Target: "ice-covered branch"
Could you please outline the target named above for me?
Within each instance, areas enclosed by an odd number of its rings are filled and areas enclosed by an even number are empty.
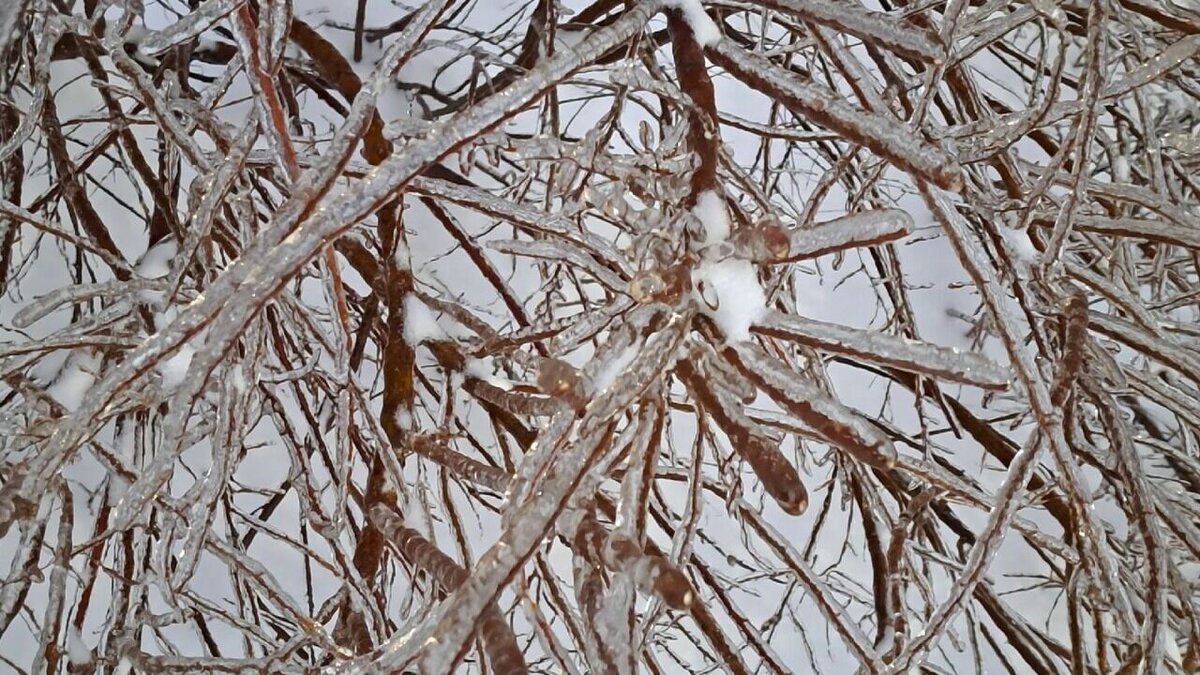
[[[940,45],[936,34],[907,23],[902,19],[879,12],[867,10],[856,4],[839,0],[764,0],[763,5],[775,10],[789,13],[806,20],[814,22],[857,37],[872,45],[877,45],[906,57],[932,63],[938,63],[944,58],[945,48]]]
[[[795,114],[837,132],[849,140],[862,145],[903,170],[946,189],[956,190],[962,187],[961,169],[952,157],[924,139],[916,132],[895,118],[856,107],[836,92],[814,82],[803,79],[756,53],[739,47],[729,39],[723,39],[709,46],[706,51],[713,62],[741,81],[784,105]]]
[[[760,334],[796,342],[823,351],[844,355],[867,362],[925,375],[936,379],[1002,390],[1008,386],[1011,376],[1006,369],[978,354],[872,331],[854,328],[773,312],[757,324],[753,330]]]

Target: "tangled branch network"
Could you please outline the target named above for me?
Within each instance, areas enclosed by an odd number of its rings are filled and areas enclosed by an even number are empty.
[[[5,0],[0,3],[0,666],[18,673],[319,672],[338,673],[1196,673],[1200,663],[1200,14],[1191,0],[512,0],[356,0]]]

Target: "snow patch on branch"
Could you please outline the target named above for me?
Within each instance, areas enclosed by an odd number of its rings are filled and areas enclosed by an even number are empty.
[[[699,195],[692,212],[704,227],[703,260],[692,273],[693,293],[702,311],[716,323],[729,344],[749,339],[751,326],[764,318],[767,313],[765,293],[760,283],[755,265],[747,260],[729,257],[728,246],[717,245],[729,240],[732,229],[724,198],[715,191],[707,190]]]
[[[593,386],[596,391],[604,391],[616,381],[618,377],[626,372],[640,351],[642,345],[638,340],[626,347],[608,362],[601,366],[593,380]]]
[[[190,343],[183,343],[173,355],[158,363],[156,367],[162,378],[162,386],[167,390],[174,389],[184,381],[192,361],[198,350]]]
[[[503,391],[512,391],[515,385],[510,381],[494,374],[493,366],[483,359],[470,358],[466,360],[464,367],[464,372],[471,377],[489,384]]]
[[[728,258],[720,261],[704,261],[693,273],[693,282],[701,310],[715,322],[728,343],[740,342],[749,339],[751,326],[761,321],[767,313],[765,292],[759,282],[757,270],[751,262],[734,258]]]
[[[731,231],[730,223],[723,198],[713,190],[706,190],[699,195],[695,205],[692,210],[693,215],[699,220],[704,227],[705,235],[703,245],[708,246],[728,239]]]
[[[393,417],[398,429],[405,431],[412,431],[414,428],[414,421],[411,412],[402,406],[398,406]]]
[[[1027,230],[1000,225],[998,230],[1010,255],[1013,257],[1013,261],[1017,269],[1016,271],[1021,278],[1027,278],[1029,270],[1040,261],[1040,253],[1034,245]]]
[[[404,340],[409,345],[415,347],[427,340],[434,339],[445,339],[446,335],[430,308],[416,295],[410,294],[405,297],[404,304]]]
[[[49,395],[68,411],[74,411],[81,405],[85,397],[97,379],[100,372],[101,364],[100,358],[89,350],[78,352],[68,359],[66,367],[62,370],[48,390]]]
[[[665,6],[680,11],[685,21],[689,26],[698,44],[702,47],[706,47],[719,41],[722,36],[720,31],[715,22],[708,16],[699,0],[666,0]]]
[[[92,660],[92,652],[83,641],[81,633],[79,629],[72,627],[68,630],[67,637],[67,646],[68,660],[71,665],[82,666],[89,664]]]
[[[140,277],[147,279],[161,279],[170,275],[172,262],[178,255],[179,251],[178,242],[171,236],[158,242],[147,250],[135,265],[134,272]],[[161,291],[146,290],[140,292],[138,296],[140,301],[150,305],[159,306],[165,298],[165,293]]]
[[[395,245],[395,251],[393,255],[394,262],[396,270],[407,271],[411,271],[411,251],[404,237],[397,237]]]
[[[140,258],[135,267],[135,272],[138,276],[148,279],[157,279],[167,276],[171,269],[171,262],[178,254],[178,242],[173,238],[165,238],[148,249],[144,255]]]

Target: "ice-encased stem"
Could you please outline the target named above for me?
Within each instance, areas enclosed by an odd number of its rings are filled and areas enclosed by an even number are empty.
[[[399,516],[386,507],[376,504],[369,514],[371,521],[392,545],[414,568],[428,572],[445,591],[452,592],[459,588],[469,577],[468,571],[415,530],[405,526]],[[523,654],[515,636],[496,603],[492,602],[485,610],[478,623],[478,632],[492,668],[498,673],[516,674],[529,672]]]
[[[752,329],[763,335],[795,342],[826,352],[840,354],[866,362],[945,380],[1000,390],[1007,388],[1010,378],[1008,370],[978,354],[869,330],[839,325],[773,311]]]
[[[152,32],[144,37],[137,45],[140,51],[149,56],[155,56],[199,35],[208,30],[242,5],[246,0],[209,0],[176,22],[160,30]]]
[[[749,86],[780,102],[795,114],[835,131],[849,139],[864,146],[903,170],[946,189],[957,190],[962,187],[961,169],[952,157],[921,138],[917,133],[895,118],[856,107],[834,91],[811,81],[805,81],[760,55],[740,47],[725,37],[709,46],[706,52],[712,61]]]
[[[881,46],[899,55],[932,63],[940,62],[945,57],[945,49],[937,40],[937,36],[932,31],[922,30],[905,22],[902,18],[864,9],[858,5],[840,1],[822,0],[760,0],[761,5],[858,37],[870,44]]]
[[[747,341],[725,349],[723,354],[738,367],[762,390],[789,412],[797,417],[830,443],[860,461],[879,468],[891,468],[895,462],[896,450],[892,443],[863,417],[821,390],[816,385],[802,379],[775,359],[770,357],[759,347]]]
[[[791,230],[788,255],[779,262],[790,262],[817,257],[853,248],[880,245],[909,235],[913,229],[913,219],[904,211],[897,209],[878,209],[851,214],[829,221]]]

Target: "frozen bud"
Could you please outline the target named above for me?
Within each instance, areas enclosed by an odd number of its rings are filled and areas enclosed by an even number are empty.
[[[601,206],[602,211],[609,217],[622,217],[629,211],[629,206],[626,200],[625,190],[625,186],[622,182],[617,182],[612,184],[605,192]]]
[[[735,232],[732,242],[738,257],[753,261],[766,262],[786,259],[791,250],[790,232],[776,219],[768,216],[749,228],[741,228]]]
[[[637,302],[645,304],[656,302],[662,302],[668,304],[678,304],[691,289],[691,260],[685,256],[681,260],[669,262],[656,269],[641,271],[634,276],[629,285],[630,296]]]
[[[647,251],[648,255],[660,266],[664,266],[672,264],[678,257],[676,251],[666,239],[655,237],[649,239],[646,243]]]
[[[786,259],[790,252],[791,246],[790,233],[786,227],[776,219],[770,217],[760,222],[757,227],[758,235],[764,251],[772,261]]]
[[[799,516],[806,510],[808,503],[808,495],[796,469],[788,462],[779,449],[776,440],[760,436],[747,434],[743,442],[735,448],[750,465],[765,490],[787,514]]]
[[[630,295],[637,303],[648,303],[653,302],[667,289],[667,284],[659,273],[655,271],[640,271],[630,280],[629,291]]]
[[[339,535],[336,530],[330,522],[323,517],[319,517],[310,515],[308,521],[309,528],[315,533],[323,537],[335,538]]]
[[[548,395],[562,400],[578,410],[586,403],[584,379],[580,372],[570,364],[560,359],[549,358],[543,360],[539,367],[537,378],[537,385],[540,390]]]
[[[641,144],[644,149],[652,149],[653,145],[653,135],[652,130],[648,122],[644,120],[639,122],[638,129],[639,139]]]
[[[785,480],[768,480],[763,482],[764,489],[770,488],[769,493],[784,511],[790,515],[799,516],[807,509],[808,501],[808,494],[803,484],[797,481]]]
[[[685,575],[661,557],[656,557],[655,574],[653,585],[654,590],[662,599],[667,606],[677,610],[685,610],[689,608],[695,599],[695,594],[690,583]]]
[[[665,287],[660,299],[667,304],[677,304],[691,289],[691,271],[688,265],[682,264],[676,264],[664,270],[661,274]]]

